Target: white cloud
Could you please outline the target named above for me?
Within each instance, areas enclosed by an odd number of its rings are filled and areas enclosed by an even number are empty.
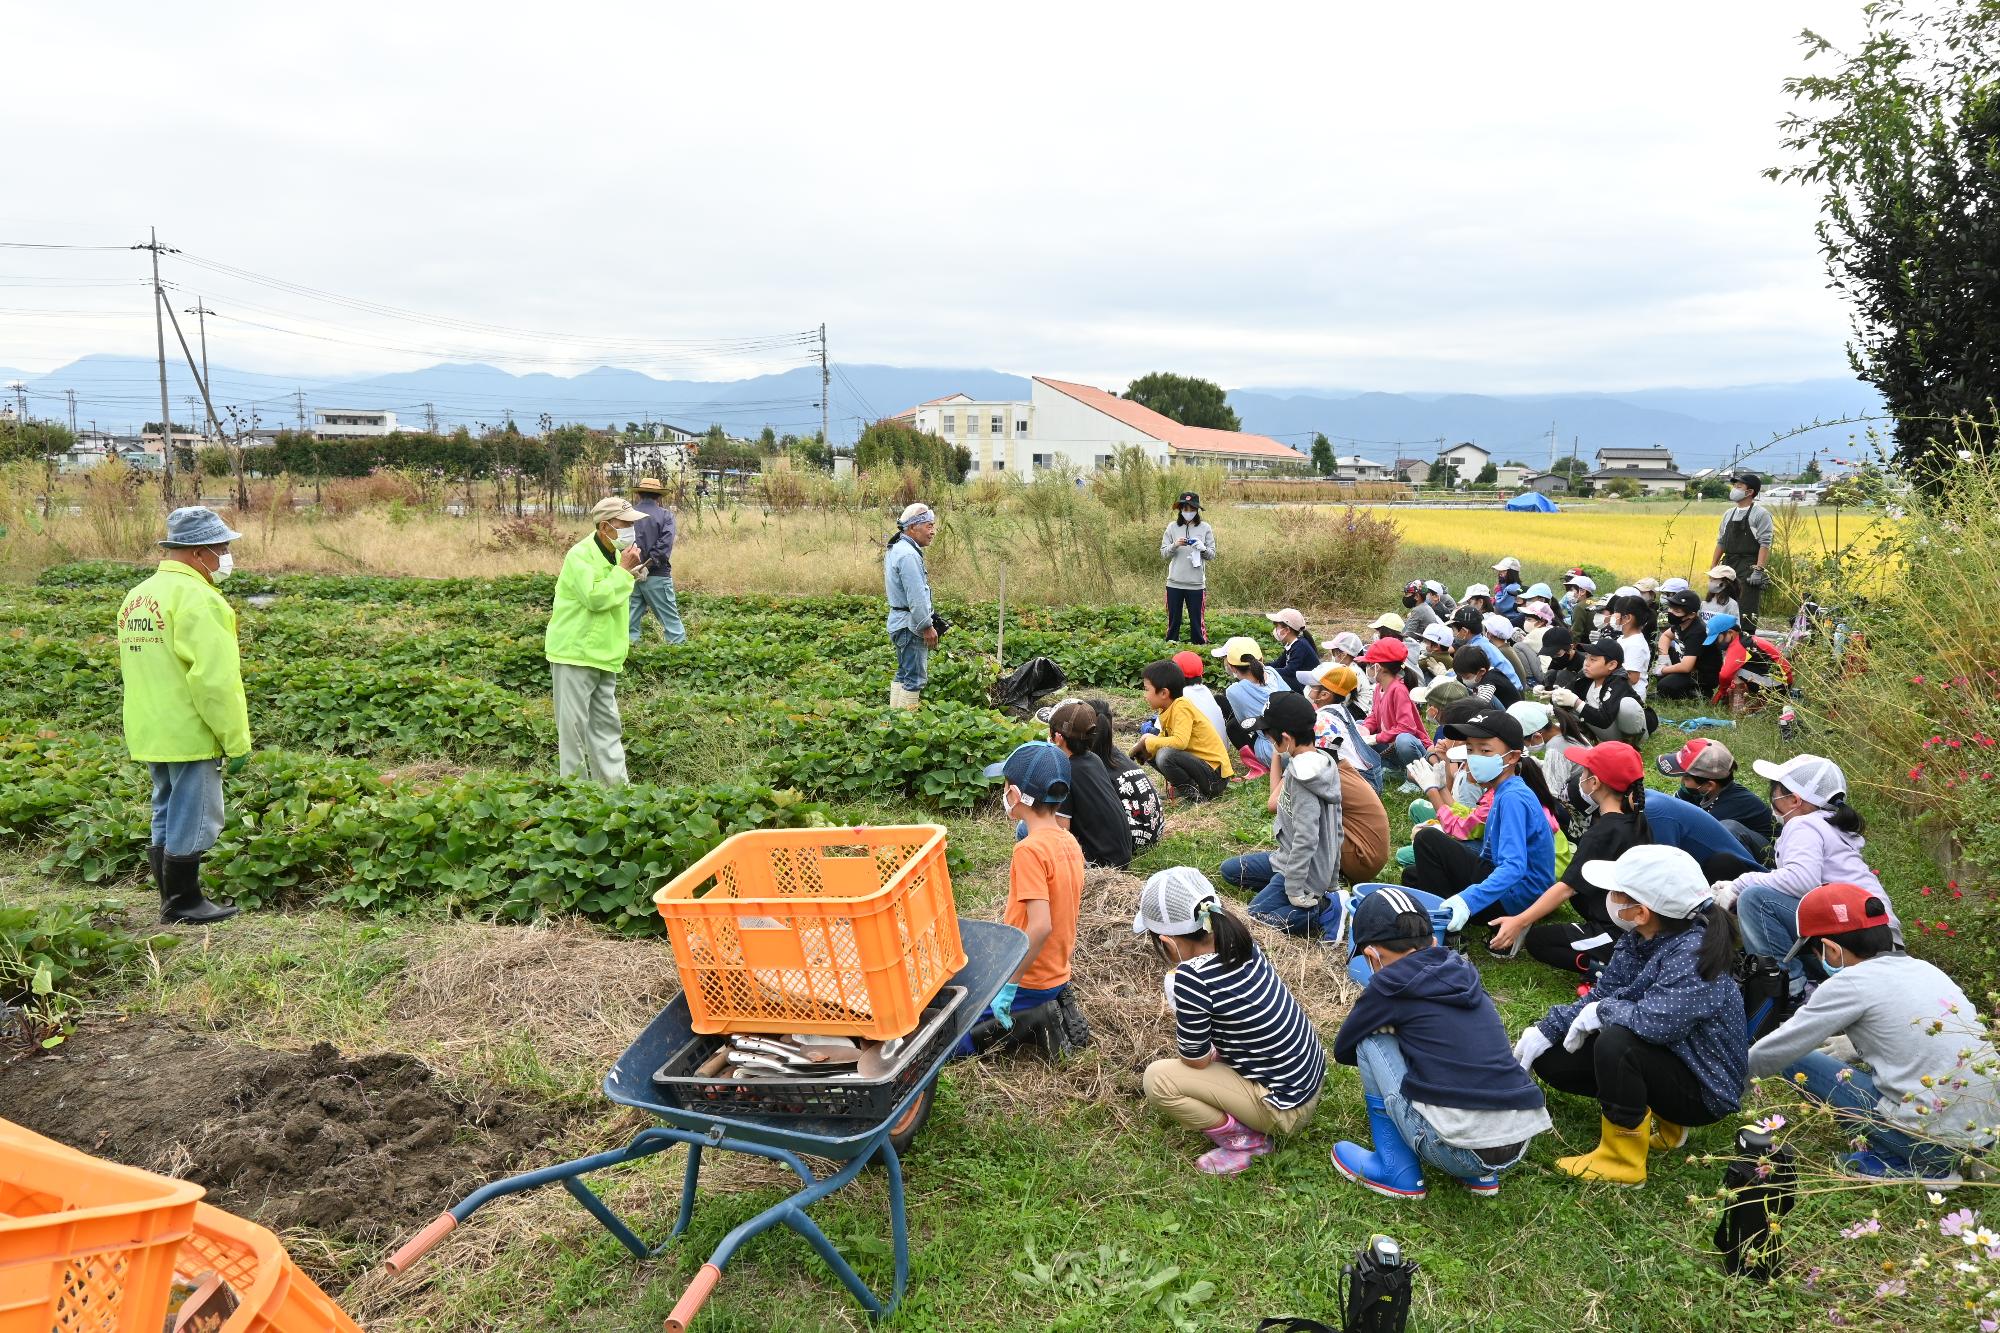
[[[156,222],[164,239],[196,254],[336,293],[483,322],[629,338],[718,339],[830,324],[837,360],[991,366],[1111,382],[1166,366],[1245,383],[1500,391],[1765,381],[1842,372],[1846,316],[1818,267],[1810,195],[1757,176],[1776,160],[1781,79],[1801,69],[1796,29],[1827,16],[1808,3],[1607,6],[1081,5],[395,6],[145,5],[32,6],[16,15],[0,112],[13,133],[0,239],[131,242]],[[170,263],[169,275],[228,314],[374,345],[356,348],[217,321],[214,355],[237,366],[329,373],[426,364],[433,349],[542,358],[562,374],[619,349],[487,337],[389,321]],[[144,288],[7,288],[0,309],[126,311],[128,319],[0,313],[0,365],[47,368],[87,351],[151,351]],[[7,275],[141,277],[143,254],[0,254]],[[746,374],[764,362],[722,354],[711,369]]]

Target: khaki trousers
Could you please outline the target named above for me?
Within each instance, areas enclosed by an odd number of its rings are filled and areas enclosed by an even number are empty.
[[[1222,1115],[1232,1116],[1240,1123],[1265,1134],[1288,1134],[1308,1122],[1316,1109],[1318,1097],[1291,1110],[1278,1111],[1265,1100],[1266,1089],[1247,1079],[1218,1058],[1199,1070],[1174,1057],[1149,1063],[1141,1081],[1147,1103],[1184,1126],[1200,1131],[1216,1128]]]
[[[592,668],[551,662],[553,694],[559,739],[559,773],[565,778],[580,772],[604,786],[625,785],[628,781],[625,756],[622,744],[622,725],[615,696],[616,674]]]

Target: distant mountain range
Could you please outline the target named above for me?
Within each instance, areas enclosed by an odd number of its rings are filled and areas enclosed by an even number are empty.
[[[1228,395],[1247,429],[1308,449],[1314,432],[1327,433],[1337,453],[1377,459],[1430,456],[1441,442],[1475,441],[1500,458],[1546,467],[1553,453],[1589,458],[1598,447],[1658,444],[1671,448],[1685,471],[1718,464],[1778,433],[1816,420],[1880,412],[1881,402],[1870,385],[1829,378],[1789,384],[1518,396],[1376,392],[1307,388],[1249,388]],[[600,426],[653,419],[696,430],[720,423],[732,434],[753,436],[767,424],[781,433],[809,433],[819,428],[819,372],[815,366],[737,381],[662,380],[622,368],[602,367],[571,377],[515,374],[483,364],[440,364],[426,369],[352,378],[289,375],[212,368],[218,412],[227,403],[273,427],[294,422],[301,391],[305,409],[345,407],[395,410],[403,423],[421,429],[428,405],[443,428],[515,421],[532,432],[541,414]],[[158,417],[158,371],[150,359],[93,354],[44,375],[0,369],[0,384],[26,383],[30,415],[64,421],[70,408],[64,390],[76,390],[78,426],[126,432]],[[866,422],[959,390],[979,399],[1026,399],[1027,378],[986,369],[836,365],[830,398],[833,438],[850,442]],[[1765,456],[1767,466],[1786,468],[1819,448],[1843,455],[1851,427],[1809,432]],[[169,362],[169,395],[176,421],[197,421],[201,410],[186,401],[198,392],[186,368]]]

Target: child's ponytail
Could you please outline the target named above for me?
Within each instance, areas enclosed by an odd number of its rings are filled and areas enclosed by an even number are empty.
[[[1848,836],[1859,836],[1865,832],[1865,820],[1858,810],[1848,804],[1846,793],[1835,793],[1828,808],[1829,821],[1835,829]]]
[[[1213,941],[1215,952],[1223,970],[1232,970],[1249,962],[1253,956],[1254,942],[1246,924],[1218,899],[1203,905],[1198,911],[1197,921],[1205,920],[1208,933]]]

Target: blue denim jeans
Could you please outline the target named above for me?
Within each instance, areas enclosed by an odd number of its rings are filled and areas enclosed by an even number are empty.
[[[1938,1171],[1948,1170],[1961,1154],[1945,1144],[1915,1138],[1881,1118],[1877,1108],[1881,1093],[1870,1073],[1821,1052],[1811,1053],[1781,1072],[1808,1097],[1833,1109],[1838,1122],[1865,1135],[1870,1150]]]
[[[654,573],[647,578],[635,582],[629,604],[629,641],[634,644],[639,643],[646,613],[650,610],[660,622],[666,643],[677,644],[687,642],[686,631],[678,611],[676,593],[670,574]]]
[[[222,778],[223,760],[219,758],[175,763],[152,763],[151,842],[164,847],[167,856],[186,857],[205,854],[218,839],[224,816]]]
[[[1009,1007],[1010,1014],[1019,1014],[1053,1001],[1060,997],[1067,988],[1066,984],[1052,988],[1018,988]],[[968,1034],[953,1049],[952,1058],[972,1057],[975,1053]],[[993,1010],[990,1003],[982,1011],[975,1025],[993,1017]]]
[[[1407,1075],[1407,1064],[1395,1037],[1381,1032],[1365,1038],[1357,1047],[1357,1065],[1365,1092],[1379,1097],[1405,1141],[1424,1164],[1460,1179],[1478,1179],[1510,1168],[1519,1162],[1520,1156],[1498,1166],[1482,1160],[1474,1151],[1444,1143],[1437,1130],[1402,1095],[1402,1086]]]
[[[1407,733],[1400,733],[1388,744],[1377,744],[1374,748],[1382,760],[1382,768],[1385,772],[1401,775],[1409,763],[1424,756],[1427,747],[1417,738]]]
[[[897,668],[894,678],[896,684],[909,691],[921,691],[927,682],[928,676],[927,664],[930,650],[916,630],[898,629],[891,632],[890,636],[897,652]]]
[[[1295,907],[1286,896],[1284,877],[1272,871],[1271,856],[1266,853],[1252,853],[1223,861],[1219,872],[1228,884],[1251,891],[1253,897],[1247,909],[1252,917],[1293,934],[1334,938],[1339,936],[1344,914],[1344,900],[1337,891],[1329,893],[1325,902],[1316,911]]]
[[[1797,913],[1800,900],[1778,890],[1760,886],[1750,886],[1741,891],[1735,906],[1746,952],[1781,961],[1797,942]],[[1806,981],[1803,957],[1797,957],[1784,964],[1794,995],[1802,991]]]

